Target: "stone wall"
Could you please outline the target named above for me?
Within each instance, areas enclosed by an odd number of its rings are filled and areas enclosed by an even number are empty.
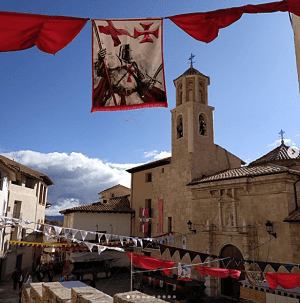
[[[98,290],[94,288],[88,286],[84,287],[75,287],[71,288],[71,282],[65,282],[61,283],[57,282],[53,282],[51,283],[33,283],[23,288],[22,297],[22,303],[135,303],[139,302],[156,303],[162,303],[167,301],[159,299],[153,297],[137,291],[127,292],[128,293],[115,294],[113,298]],[[76,281],[72,283],[76,285]],[[77,282],[83,285],[83,283]]]

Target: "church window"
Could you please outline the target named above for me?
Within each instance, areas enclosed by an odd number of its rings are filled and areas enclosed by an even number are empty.
[[[188,84],[188,101],[194,101],[194,84],[191,80]]]
[[[182,94],[183,96],[182,88],[182,84],[179,84],[178,88],[177,103],[178,101],[177,106],[178,106],[182,104]]]
[[[189,97],[189,101],[193,101],[193,90],[190,89],[188,93]]]
[[[200,114],[199,117],[199,132],[201,136],[205,136],[206,135],[207,127],[206,128],[207,124],[206,121],[204,117],[204,115]]]
[[[177,139],[184,137],[183,136],[183,125],[182,116],[180,116],[182,115],[178,116],[177,121]]]

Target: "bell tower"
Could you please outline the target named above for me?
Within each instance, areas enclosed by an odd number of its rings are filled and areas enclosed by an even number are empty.
[[[193,54],[189,59],[191,62],[189,69],[173,81],[176,89],[176,107],[171,111],[172,117],[172,161],[185,161],[190,168],[191,174],[190,179],[199,178],[210,173],[209,162],[213,161],[214,147],[213,113],[214,108],[208,105],[208,86],[211,80],[193,67]]]

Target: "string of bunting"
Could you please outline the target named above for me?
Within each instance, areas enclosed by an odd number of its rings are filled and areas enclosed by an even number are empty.
[[[268,265],[272,267],[277,272],[281,266],[291,272],[295,267],[299,269],[299,264],[291,264],[239,259],[231,257],[223,258],[215,255],[192,251],[176,247],[169,246],[162,243],[173,243],[185,235],[169,236],[170,234],[161,235],[157,238],[141,238],[99,233],[95,232],[68,228],[55,226],[47,224],[41,224],[31,221],[8,217],[0,216],[0,229],[7,226],[14,227],[20,227],[23,229],[30,229],[35,232],[42,233],[48,241],[53,238],[63,238],[68,239],[69,235],[73,243],[78,243],[78,247],[73,244],[63,243],[62,242],[54,243],[47,242],[43,243],[38,242],[10,241],[10,244],[23,246],[36,247],[51,247],[63,249],[83,250],[98,251],[99,254],[107,249],[111,249],[124,252],[124,249],[108,241],[113,240],[119,240],[121,246],[127,246],[132,245],[137,247],[138,243],[143,249],[143,240],[146,247],[150,244],[157,244],[162,255],[168,248],[171,257],[178,251],[181,260],[188,253],[192,262],[198,255],[201,261],[201,264],[208,263],[207,258],[215,259],[210,262],[221,261],[223,265],[223,271],[228,267],[231,262],[234,262],[236,268],[242,262],[246,270],[242,270],[245,274],[250,284],[255,285],[265,282],[263,273]],[[291,279],[295,274],[287,274],[279,277],[279,272],[276,276],[272,275],[273,281],[272,287],[276,285],[284,284],[283,279]],[[85,240],[88,235],[98,235],[99,245]],[[202,268],[198,269],[200,273],[212,273],[211,269],[207,269]],[[101,245],[101,237],[105,237],[108,246]],[[221,269],[217,269],[217,275],[226,275],[231,273],[220,272]],[[38,228],[33,228],[22,225],[23,222],[27,225],[34,224]],[[259,270],[250,270],[253,265],[259,266]],[[76,234],[80,234],[82,241],[76,238]],[[271,276],[265,273],[267,278]],[[186,266],[193,266],[193,263]],[[44,226],[44,231],[40,229]],[[167,235],[168,237],[163,237]]]
[[[132,245],[136,247],[138,246],[143,247],[143,240],[154,243],[158,244],[159,243],[175,243],[182,236],[175,236],[152,238],[145,238],[131,237],[112,234],[107,234],[90,231],[69,228],[56,226],[48,224],[42,224],[31,221],[15,218],[3,216],[0,216],[0,228],[4,228],[5,226],[16,227],[20,227],[21,229],[30,230],[44,235],[47,241],[48,241],[54,238],[62,238],[66,239],[71,238],[72,242],[85,245],[91,252],[94,246],[98,247],[98,252],[100,246],[115,250],[124,251],[114,243],[112,245],[112,241],[116,240],[120,242],[119,246],[124,247]],[[88,235],[98,236],[97,237],[100,245],[86,241]],[[26,243],[35,243],[31,246],[45,246],[47,243],[36,244],[38,243],[31,242],[13,241],[18,245],[26,245]],[[106,246],[101,245],[103,241],[102,242],[102,238],[105,238]],[[67,247],[59,243],[57,246],[61,245],[62,248]],[[33,224],[36,228],[27,226]],[[77,239],[76,236],[80,236],[81,240]],[[53,245],[53,243],[49,243],[49,247]]]
[[[0,11],[0,16],[3,22],[1,23],[2,29],[0,36],[0,51],[3,52],[27,49],[36,45],[40,50],[50,54],[54,54],[72,42],[86,24],[89,18],[83,18],[59,16],[52,16],[35,14],[8,12]],[[254,5],[248,5],[206,12],[200,12],[163,17],[169,19],[185,32],[197,40],[208,43],[214,40],[218,35],[220,29],[228,26],[240,19],[244,13],[256,14],[257,13],[267,13],[279,11],[283,12],[287,11],[296,15],[300,16],[300,8],[297,0],[285,0],[281,1]],[[114,39],[118,42],[118,36]],[[14,26],[16,24],[20,25],[18,27]]]
[[[237,267],[238,267],[240,263],[252,265],[253,264],[257,264],[261,272],[264,272],[266,268],[268,265],[270,266],[277,272],[282,265],[285,269],[286,268],[290,273],[294,267],[295,267],[299,268],[299,264],[288,264],[284,263],[266,262],[254,260],[250,260],[240,259],[232,257],[230,257],[223,260],[222,261],[224,268],[227,268],[231,262],[234,262],[236,268]],[[188,253],[192,262],[198,255],[200,259],[200,260],[205,261],[208,257],[216,259],[221,257],[220,256],[198,252],[170,246],[166,245],[159,245],[160,253],[163,254],[168,248],[169,250],[171,258],[177,251],[179,254],[181,260]]]

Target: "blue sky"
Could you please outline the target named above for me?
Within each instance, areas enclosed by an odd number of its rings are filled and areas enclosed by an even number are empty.
[[[124,170],[130,167],[169,155],[171,151],[170,109],[175,108],[175,93],[173,81],[189,67],[188,59],[191,53],[196,54],[194,67],[210,78],[209,95],[209,104],[215,107],[214,118],[215,143],[225,148],[249,163],[279,145],[279,130],[284,129],[288,145],[300,146],[299,116],[300,112],[299,90],[292,28],[287,13],[279,13],[252,15],[244,14],[242,18],[231,26],[221,30],[218,38],[209,44],[197,41],[185,33],[168,19],[164,20],[164,58],[167,93],[169,108],[153,108],[141,110],[90,113],[91,105],[91,22],[87,24],[73,42],[54,56],[39,51],[36,47],[23,51],[0,53],[0,98],[1,102],[0,119],[1,132],[0,141],[0,152],[48,175],[56,184],[50,188],[48,199],[53,203],[52,214],[68,206],[94,202],[98,199],[97,193],[110,186],[120,183],[130,186],[130,177]],[[0,9],[6,11],[93,18],[129,18],[162,17],[179,14],[270,2],[260,0],[194,1],[160,0],[121,1],[59,0],[46,1],[34,0],[28,1],[2,0]]]

